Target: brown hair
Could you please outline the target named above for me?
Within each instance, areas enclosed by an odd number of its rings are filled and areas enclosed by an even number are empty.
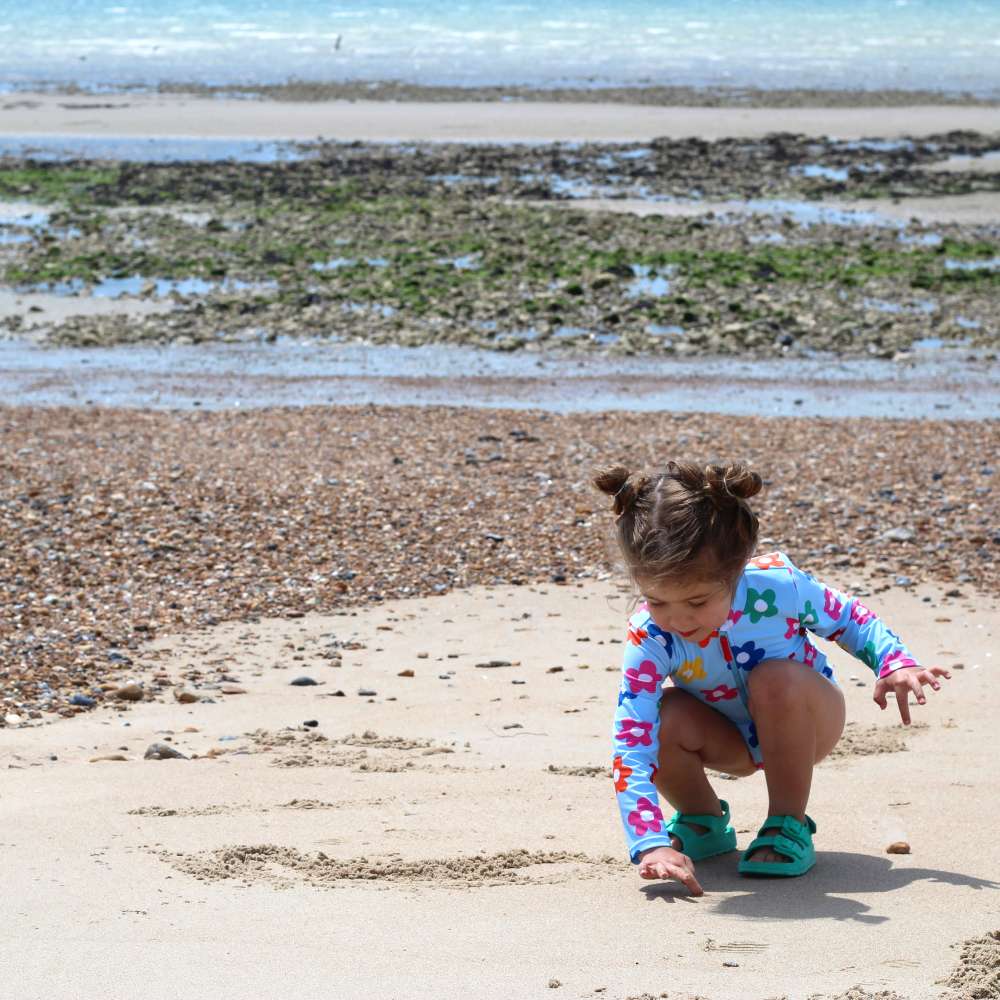
[[[633,580],[640,576],[650,581],[672,579],[692,575],[699,579],[718,579],[730,583],[739,575],[757,545],[758,520],[746,500],[760,492],[763,479],[741,462],[723,466],[670,461],[665,472],[652,476],[634,475],[621,465],[600,472],[593,478],[594,485],[613,497],[617,542]]]

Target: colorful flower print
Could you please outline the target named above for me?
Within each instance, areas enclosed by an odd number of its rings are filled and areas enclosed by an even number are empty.
[[[655,694],[657,683],[663,679],[663,675],[658,675],[655,663],[648,659],[642,661],[638,668],[632,667],[625,671],[625,677],[632,692],[636,693],[643,692]]]
[[[704,679],[706,675],[702,665],[703,661],[700,656],[690,660],[685,660],[677,670],[677,675],[684,683],[692,683],[696,680]]]
[[[775,591],[771,588],[760,592],[751,587],[748,592],[745,606],[743,610],[745,614],[749,616],[752,624],[756,624],[763,618],[773,617],[778,614]]]
[[[846,632],[846,628],[840,628],[833,632],[827,637],[829,641],[837,643],[840,639]]]
[[[626,690],[624,687],[619,690],[618,697],[618,702],[619,708],[627,700],[634,700],[638,695],[634,692]]]
[[[709,703],[713,703],[725,700],[730,700],[737,697],[738,693],[737,689],[729,687],[723,683],[712,689],[701,689],[701,692]]]
[[[658,768],[655,764],[651,766],[651,770],[650,781],[655,784],[656,776],[658,772]]]
[[[640,837],[649,832],[660,832],[663,815],[659,807],[644,795],[636,800],[636,809],[630,812],[628,816],[628,822],[633,826],[636,836]]]
[[[617,793],[625,792],[628,788],[627,779],[633,773],[633,769],[623,764],[621,755],[614,757],[613,764],[613,774],[614,786]]]
[[[759,745],[759,741],[755,723],[751,722],[748,729],[748,742],[750,747],[757,748]]]
[[[830,619],[838,620],[843,609],[843,605],[840,594],[825,587],[824,594],[824,612]]]
[[[879,669],[879,664],[874,643],[869,641],[863,648],[856,653],[857,657],[868,666],[872,671],[877,673]]]
[[[638,647],[647,636],[647,630],[640,628],[635,628],[629,627],[627,630],[627,641],[633,645]]]
[[[868,608],[856,599],[851,608],[851,618],[858,626],[863,625],[875,616]]]
[[[805,645],[803,659],[803,663],[807,666],[812,668],[815,664],[816,658],[818,654],[818,649],[807,641]]]
[[[654,623],[649,622],[646,627],[646,631],[651,638],[664,648],[668,656],[673,655],[674,643],[674,638],[672,634],[661,629]]]
[[[743,670],[749,671],[764,659],[766,649],[756,646],[751,640],[739,646],[733,647],[732,652],[733,661]]]
[[[700,648],[704,649],[715,639],[719,637],[719,629],[715,629],[710,632],[710,634],[697,642]]]
[[[735,626],[739,622],[743,615],[742,611],[731,609],[727,618],[727,622]]]
[[[821,672],[823,676],[828,678],[832,678],[833,674],[833,670],[829,665],[825,665]]]
[[[878,673],[880,678],[885,676],[895,670],[901,668],[918,666],[917,662],[910,657],[901,649],[897,649],[885,656]]]
[[[786,618],[786,631],[784,635],[784,639],[789,639],[802,632],[799,618]]]
[[[817,625],[819,621],[818,613],[809,600],[806,600],[804,609],[798,616],[800,627],[804,629]]]
[[[620,728],[616,738],[624,742],[629,749],[640,745],[649,747],[652,743],[650,733],[654,723],[630,719],[620,720]]]
[[[768,569],[785,567],[785,563],[780,558],[779,553],[774,552],[765,554],[750,560],[750,564],[759,569],[767,570]]]

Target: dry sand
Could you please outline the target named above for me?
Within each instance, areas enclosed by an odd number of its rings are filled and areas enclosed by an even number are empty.
[[[645,141],[656,137],[713,139],[738,136],[755,137],[778,131],[851,139],[876,136],[882,138],[941,133],[957,129],[991,132],[1000,130],[1000,108],[987,106],[935,106],[840,108],[774,108],[660,107],[616,104],[484,102],[397,103],[382,101],[276,102],[175,95],[118,95],[84,97],[49,94],[17,94],[0,101],[0,135],[31,136],[49,135],[238,138],[310,140],[320,137],[331,140],[414,141]]]
[[[927,663],[963,664],[906,731],[872,704],[869,672],[833,646],[831,655],[848,700],[850,728],[836,757],[818,768],[809,810],[819,823],[817,868],[791,882],[746,880],[735,875],[736,854],[698,864],[706,896],[690,899],[676,883],[643,883],[627,860],[609,778],[610,736],[627,601],[611,580],[576,585],[477,589],[334,615],[227,625],[154,639],[136,658],[135,678],[149,685],[155,671],[213,701],[180,704],[169,695],[120,711],[106,707],[72,721],[0,731],[6,768],[0,810],[5,869],[0,963],[19,1000],[52,997],[244,1000],[248,997],[352,998],[583,997],[821,998],[942,997],[964,941],[977,938],[955,979],[966,998],[996,996],[996,941],[983,937],[1000,925],[996,716],[1000,706],[992,648],[1000,613],[981,598],[967,614],[921,602],[939,588],[884,593],[871,602]],[[732,807],[742,847],[765,814],[764,784],[759,777],[716,784]],[[190,759],[144,760],[148,745],[168,739]],[[909,856],[889,856],[884,848],[901,839],[913,845]],[[318,686],[291,686],[300,674],[316,679]],[[228,682],[246,693],[221,694]]]

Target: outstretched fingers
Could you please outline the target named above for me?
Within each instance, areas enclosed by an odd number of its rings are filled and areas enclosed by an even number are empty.
[[[694,864],[684,855],[684,863],[675,863],[659,860],[644,862],[640,864],[639,875],[645,879],[673,879],[680,882],[695,896],[700,896],[705,893],[694,875]]]

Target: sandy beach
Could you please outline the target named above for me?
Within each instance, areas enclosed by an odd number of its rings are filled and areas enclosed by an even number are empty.
[[[465,142],[643,141],[659,137],[713,139],[731,137],[758,137],[778,131],[852,139],[876,136],[885,139],[941,133],[962,129],[989,133],[1000,130],[1000,108],[992,106],[928,105],[905,107],[787,107],[783,108],[679,107],[583,103],[508,102],[262,101],[177,95],[64,95],[20,93],[0,98],[0,134],[28,137],[49,135],[234,138],[245,137],[266,140],[460,141]]]
[[[100,998],[202,996],[231,1000],[289,992],[305,998],[459,998],[478,996],[621,998],[922,998],[995,996],[995,952],[984,946],[962,965],[959,945],[997,926],[1000,855],[990,831],[998,822],[992,724],[999,706],[990,647],[1000,625],[997,607],[979,594],[948,602],[934,585],[868,599],[926,661],[953,667],[953,680],[918,713],[910,730],[872,704],[868,671],[833,647],[832,656],[848,700],[848,728],[838,751],[817,769],[810,811],[819,824],[817,868],[793,883],[740,879],[733,854],[697,866],[707,895],[692,900],[675,884],[641,882],[626,858],[609,776],[609,722],[617,688],[626,594],[611,581],[474,589],[327,615],[258,620],[159,636],[138,650],[127,678],[143,685],[145,701],[101,708],[70,723],[0,731],[7,767],[1,803],[6,861],[4,967],[24,1000],[59,994]],[[762,781],[717,781],[745,846],[766,808]],[[150,744],[165,742],[188,759],[142,759]],[[890,842],[908,841],[910,855],[887,855]],[[180,690],[202,701],[177,702]]]
[[[18,999],[136,1000],[578,998],[597,1000],[993,1000],[1000,998],[1000,786],[996,766],[998,589],[996,247],[998,107],[982,104],[845,107],[704,107],[555,102],[262,101],[177,94],[6,94],[0,97],[0,140],[19,148],[6,167],[0,255],[11,276],[0,303],[0,555],[0,845],[5,853],[0,968]],[[848,701],[848,730],[812,785],[819,864],[802,880],[749,881],[736,876],[736,854],[698,865],[705,897],[640,879],[628,861],[610,783],[611,734],[628,600],[609,549],[607,507],[588,484],[594,464],[700,456],[744,458],[764,473],[762,549],[782,546],[817,575],[862,596],[922,659],[954,672],[907,728],[872,703],[869,669],[825,645]],[[331,141],[313,162],[87,163],[87,142],[120,139]],[[766,812],[761,776],[715,782],[745,847]],[[559,150],[511,155],[501,143],[650,143],[647,150],[579,149],[579,177]],[[661,189],[570,198],[543,178],[598,188],[615,173]],[[28,160],[43,141],[79,142],[82,160],[51,168]],[[360,142],[441,144],[436,153],[360,148]],[[494,179],[487,199],[453,178]],[[575,336],[590,358],[548,349]],[[791,133],[745,154],[737,141]]]

